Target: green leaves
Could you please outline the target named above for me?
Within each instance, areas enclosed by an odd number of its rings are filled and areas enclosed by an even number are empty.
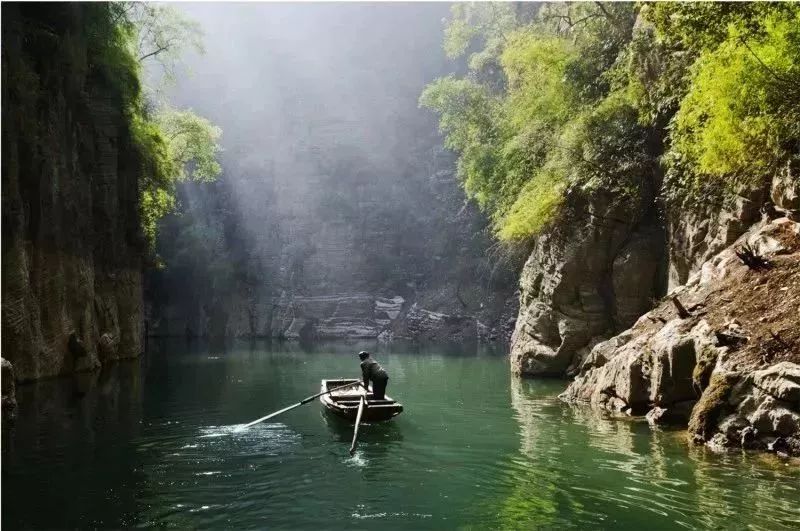
[[[221,135],[221,129],[206,119],[197,115],[190,110],[177,110],[166,107],[162,107],[155,116],[155,122],[159,127],[166,141],[168,153],[174,167],[173,174],[175,180],[182,181],[188,179],[201,182],[213,182],[222,171],[217,158],[222,149],[218,142]]]
[[[696,58],[687,75],[689,82],[671,126],[672,145],[667,157],[669,168],[667,183],[668,197],[675,202],[698,200],[717,190],[732,195],[744,187],[756,187],[791,156],[793,147],[800,139],[800,68],[800,7],[776,4],[761,6],[726,7],[717,20],[708,20],[704,27],[696,19],[708,11],[709,7],[677,8],[660,28],[662,32],[674,29],[676,20],[689,21],[688,28],[679,33],[680,45],[697,52]],[[662,18],[668,10],[663,7],[658,11]]]
[[[639,166],[621,154],[618,159],[597,140],[608,138],[599,134],[604,119],[614,132],[619,132],[619,115],[610,112],[600,113],[605,99],[610,97],[609,65],[614,65],[633,25],[634,10],[630,5],[601,8],[593,4],[566,4],[548,5],[540,12],[519,13],[509,4],[458,4],[446,37],[452,50],[464,51],[470,43],[482,39],[485,47],[470,57],[470,73],[462,80],[452,76],[435,81],[423,93],[419,103],[438,112],[446,146],[459,152],[458,168],[465,190],[491,216],[497,236],[503,241],[521,241],[536,235],[557,217],[566,188],[577,183],[587,189],[617,186],[617,171],[623,171],[625,184],[630,182],[628,167]],[[624,113],[627,128],[620,137],[623,143],[631,139],[630,130],[640,134],[635,111]],[[500,91],[496,79],[487,79],[481,69],[488,64],[498,65],[501,70]]]
[[[510,4],[458,4],[446,33],[446,48],[455,56],[473,49],[465,79],[450,77],[436,81],[422,94],[421,104],[438,112],[447,147],[459,152],[459,172],[466,191],[490,215],[499,239],[514,241],[533,237],[558,216],[564,190],[570,188],[589,194],[604,192],[615,201],[637,201],[642,190],[661,180],[658,164],[667,167],[663,193],[672,205],[695,206],[764,182],[790,157],[796,156],[800,138],[800,5],[788,3],[666,2],[640,5],[629,3],[547,3],[522,17]],[[494,77],[487,75],[487,65],[500,70]]]
[[[142,229],[150,246],[154,249],[159,219],[176,209],[175,182],[188,179],[201,182],[214,181],[222,171],[217,159],[221,150],[219,143],[221,129],[189,110],[178,110],[147,100],[142,84],[143,64],[154,63],[161,67],[161,84],[173,81],[181,54],[190,48],[202,54],[202,33],[198,24],[188,19],[174,8],[166,5],[135,2],[117,2],[98,6],[87,26],[93,56],[97,59],[99,73],[118,89],[128,118],[130,133],[141,160],[140,195],[140,212]],[[159,91],[151,90],[148,94],[151,99]]]

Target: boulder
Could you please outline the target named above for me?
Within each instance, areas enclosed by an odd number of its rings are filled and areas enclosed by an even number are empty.
[[[795,455],[800,447],[800,408],[796,400],[796,376],[800,366],[790,362],[783,362],[748,375],[733,375],[715,371],[689,422],[689,430],[694,441],[708,444],[716,449],[732,447],[758,448],[767,447],[777,438],[783,439],[781,450],[773,450]]]
[[[703,319],[692,327],[692,321],[673,319],[660,328],[646,328],[647,332],[636,333],[636,327],[612,339],[598,343],[581,366],[581,372],[561,396],[568,401],[587,402],[603,407],[611,406],[616,411],[623,410],[627,413],[638,414],[656,408],[667,409],[674,408],[676,404],[697,400],[699,393],[694,384],[694,374],[697,364],[698,352],[709,349],[711,329]],[[620,401],[626,404],[620,409]]]
[[[696,402],[695,400],[686,400],[688,401],[678,402],[666,408],[657,406],[650,410],[646,415],[646,419],[651,426],[662,425],[672,425],[683,426],[687,423]]]
[[[800,410],[800,365],[789,362],[780,362],[770,367],[753,373],[753,384],[763,391],[779,400],[792,404]]]

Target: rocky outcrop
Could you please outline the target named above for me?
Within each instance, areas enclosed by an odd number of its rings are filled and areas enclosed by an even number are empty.
[[[553,229],[538,238],[522,272],[520,283],[520,310],[512,340],[511,359],[513,372],[524,376],[541,375],[563,375],[578,365],[591,346],[604,336],[628,327],[648,308],[659,289],[658,273],[663,253],[663,235],[655,218],[651,200],[643,199],[642,205],[614,202],[600,194],[590,198],[579,198],[575,194],[567,199],[570,210]]]
[[[395,325],[392,330],[392,337],[402,339],[416,339],[421,341],[448,342],[477,342],[481,333],[481,324],[474,316],[458,315],[452,315],[426,310],[413,305]]]
[[[649,422],[688,425],[693,440],[718,448],[731,446],[766,449],[792,454],[800,452],[800,315],[800,224],[782,216],[773,220],[767,218],[739,238],[733,245],[702,265],[686,284],[671,291],[660,304],[640,318],[632,328],[595,346],[580,367],[580,372],[562,396],[566,401],[585,402],[619,413],[637,415],[647,413]],[[768,261],[768,266],[754,269],[745,265],[736,253],[747,246]]]
[[[762,186],[742,189],[738,194],[719,204],[713,204],[701,209],[673,208],[668,218],[669,246],[669,289],[673,289],[682,284],[704,263],[731,245],[765,214],[772,217],[785,216],[795,221],[800,220],[800,188],[798,181],[800,160],[791,160],[769,181],[765,181]]]
[[[689,433],[697,443],[706,443],[714,449],[738,447],[771,451],[788,455],[800,455],[800,364],[784,361],[764,369],[747,374],[730,372],[715,374],[701,401],[692,413],[689,423]]]
[[[19,4],[3,6],[2,45],[3,62],[2,165],[2,343],[3,357],[13,364],[16,379],[23,381],[96,368],[107,360],[137,356],[141,349],[142,327],[141,258],[143,249],[138,210],[140,160],[127,128],[120,95],[109,85],[89,51],[84,24],[92,7],[81,4],[48,5]]]

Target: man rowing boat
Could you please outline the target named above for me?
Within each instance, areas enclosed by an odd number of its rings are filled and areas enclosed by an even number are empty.
[[[361,367],[363,379],[363,384],[365,388],[369,389],[369,382],[372,381],[373,387],[373,398],[376,400],[383,400],[385,397],[385,393],[389,377],[386,372],[375,359],[371,358],[369,352],[361,351],[358,356],[361,361],[360,367]]]

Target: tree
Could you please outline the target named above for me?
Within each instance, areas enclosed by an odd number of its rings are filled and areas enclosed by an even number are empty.
[[[133,99],[128,111],[131,116],[132,132],[144,155],[140,202],[143,231],[150,245],[154,249],[159,219],[176,209],[175,183],[186,180],[209,182],[220,176],[221,168],[217,159],[221,149],[219,142],[221,129],[188,109],[178,110],[159,100],[159,90],[145,86],[142,96]],[[203,54],[202,33],[199,25],[171,6],[141,2],[109,3],[110,16],[130,55],[139,65],[136,74],[140,81],[143,77],[142,70],[146,64],[156,64],[162,76],[157,84],[160,88],[174,81],[181,56],[188,48]]]

